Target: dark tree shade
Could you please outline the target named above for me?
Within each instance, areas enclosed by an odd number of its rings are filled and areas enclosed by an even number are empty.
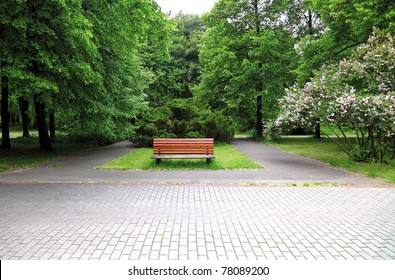
[[[29,137],[30,135],[28,125],[29,127],[29,114],[28,116],[29,110],[29,103],[25,98],[21,97],[19,99],[19,105],[21,113],[22,119],[23,133],[23,137]]]
[[[8,98],[9,94],[8,81],[8,77],[4,76],[1,77],[2,83],[1,105],[1,109],[2,131],[2,142],[1,147],[6,149],[10,149],[11,147],[9,131],[9,125]]]

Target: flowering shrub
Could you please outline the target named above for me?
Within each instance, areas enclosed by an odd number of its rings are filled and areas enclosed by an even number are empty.
[[[342,144],[344,148],[355,160],[364,161],[371,159],[382,162],[389,153],[394,150],[393,139],[395,135],[395,95],[359,96],[350,92],[350,94],[345,94],[337,99],[326,118],[328,124],[334,124],[340,131],[344,131],[344,127],[350,128],[355,132],[356,138],[355,142],[350,141],[344,133],[343,134],[346,141]]]
[[[395,46],[391,35],[375,30],[367,43],[362,45],[355,51],[350,59],[343,60],[333,67],[324,67],[319,74],[302,88],[294,87],[287,89],[286,95],[280,102],[282,110],[275,123],[276,127],[284,131],[297,127],[312,128],[322,124],[328,126],[336,136],[334,139],[328,136],[351,157],[358,161],[366,161],[373,160],[383,162],[389,157],[395,158]],[[345,130],[352,130],[356,136],[351,137],[346,134]]]

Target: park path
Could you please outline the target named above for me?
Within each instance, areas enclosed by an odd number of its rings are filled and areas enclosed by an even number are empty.
[[[189,171],[185,170],[129,171],[118,171],[98,170],[94,167],[126,154],[137,147],[129,142],[123,142],[85,152],[80,155],[52,161],[35,168],[0,174],[0,182],[15,183],[31,182],[98,183],[124,183],[128,184],[151,183],[223,184],[233,183],[238,184],[295,184],[312,183],[354,185],[383,185],[387,183],[342,170],[333,168],[316,160],[306,158],[285,152],[273,147],[247,139],[236,139],[233,143],[234,147],[239,150],[258,163],[265,167],[265,169],[247,170],[199,170]]]
[[[234,141],[233,145],[266,168],[262,170],[179,171],[110,171],[94,170],[96,166],[125,154],[136,147],[128,142],[119,143],[41,165],[36,168],[0,174],[0,259],[5,260],[149,260],[347,260],[395,260],[395,187],[385,187],[383,182],[329,167],[319,162],[283,152],[275,148],[245,139]],[[285,185],[304,182],[336,183],[340,186],[298,187]],[[246,185],[249,181],[263,185]]]

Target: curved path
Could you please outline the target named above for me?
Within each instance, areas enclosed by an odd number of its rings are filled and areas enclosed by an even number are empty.
[[[234,146],[267,168],[263,170],[214,171],[98,171],[93,167],[118,157],[134,148],[130,143],[121,143],[87,152],[80,156],[48,163],[36,168],[0,175],[0,259],[65,259],[159,260],[332,260],[395,259],[395,187],[384,187],[382,182],[335,169],[319,162],[284,153],[277,149],[247,140],[236,140]],[[337,183],[337,187],[294,187],[280,186],[291,182],[296,183],[310,182]],[[250,182],[277,184],[277,186],[251,186],[236,184]],[[60,165],[64,168],[54,168]]]
[[[306,158],[284,152],[276,148],[246,139],[238,139],[233,142],[234,147],[239,150],[257,162],[265,167],[265,169],[255,170],[196,170],[192,171],[180,170],[158,171],[119,171],[97,170],[94,167],[119,157],[135,148],[130,142],[124,142],[101,148],[76,157],[51,162],[31,169],[0,174],[0,182],[18,183],[29,182],[59,182],[76,183],[80,182],[89,183],[127,183],[131,184],[150,183],[158,184],[163,183],[214,184],[227,184],[231,183],[240,184],[295,184],[312,183],[354,185],[389,185],[381,181],[333,168],[316,160]]]

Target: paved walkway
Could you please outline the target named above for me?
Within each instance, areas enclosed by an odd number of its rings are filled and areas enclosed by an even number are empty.
[[[134,148],[130,143],[122,143],[99,149],[95,153],[88,152],[77,159],[67,159],[46,164],[37,168],[0,175],[0,259],[176,259],[205,260],[250,259],[288,260],[299,259],[395,259],[395,187],[383,187],[383,182],[366,178],[340,170],[334,169],[315,161],[284,153],[274,148],[257,143],[239,140],[234,146],[267,168],[263,170],[242,171],[157,171],[153,172],[133,171],[119,172],[93,170],[95,166],[117,157]],[[291,182],[295,183],[312,182],[345,184],[349,187],[288,187],[284,185]],[[237,184],[250,182],[284,186],[250,186]],[[52,168],[60,163],[65,168]]]
[[[240,139],[233,142],[235,147],[266,168],[265,169],[249,170],[229,170],[165,171],[107,171],[93,169],[97,166],[125,154],[136,147],[129,142],[124,142],[98,149],[79,156],[48,163],[37,168],[4,174],[0,174],[0,182],[18,183],[31,182],[106,183],[124,183],[139,184],[143,183],[152,184],[164,183],[227,184],[231,183],[240,184],[291,184],[316,183],[350,185],[388,185],[384,182],[330,167],[318,161],[283,152],[279,149],[246,139]]]
[[[223,260],[227,259],[312,260],[395,259],[395,190],[391,188],[328,188],[255,187],[235,186],[122,186],[56,185],[37,184],[33,185],[13,185],[0,187],[0,259],[118,259]]]

